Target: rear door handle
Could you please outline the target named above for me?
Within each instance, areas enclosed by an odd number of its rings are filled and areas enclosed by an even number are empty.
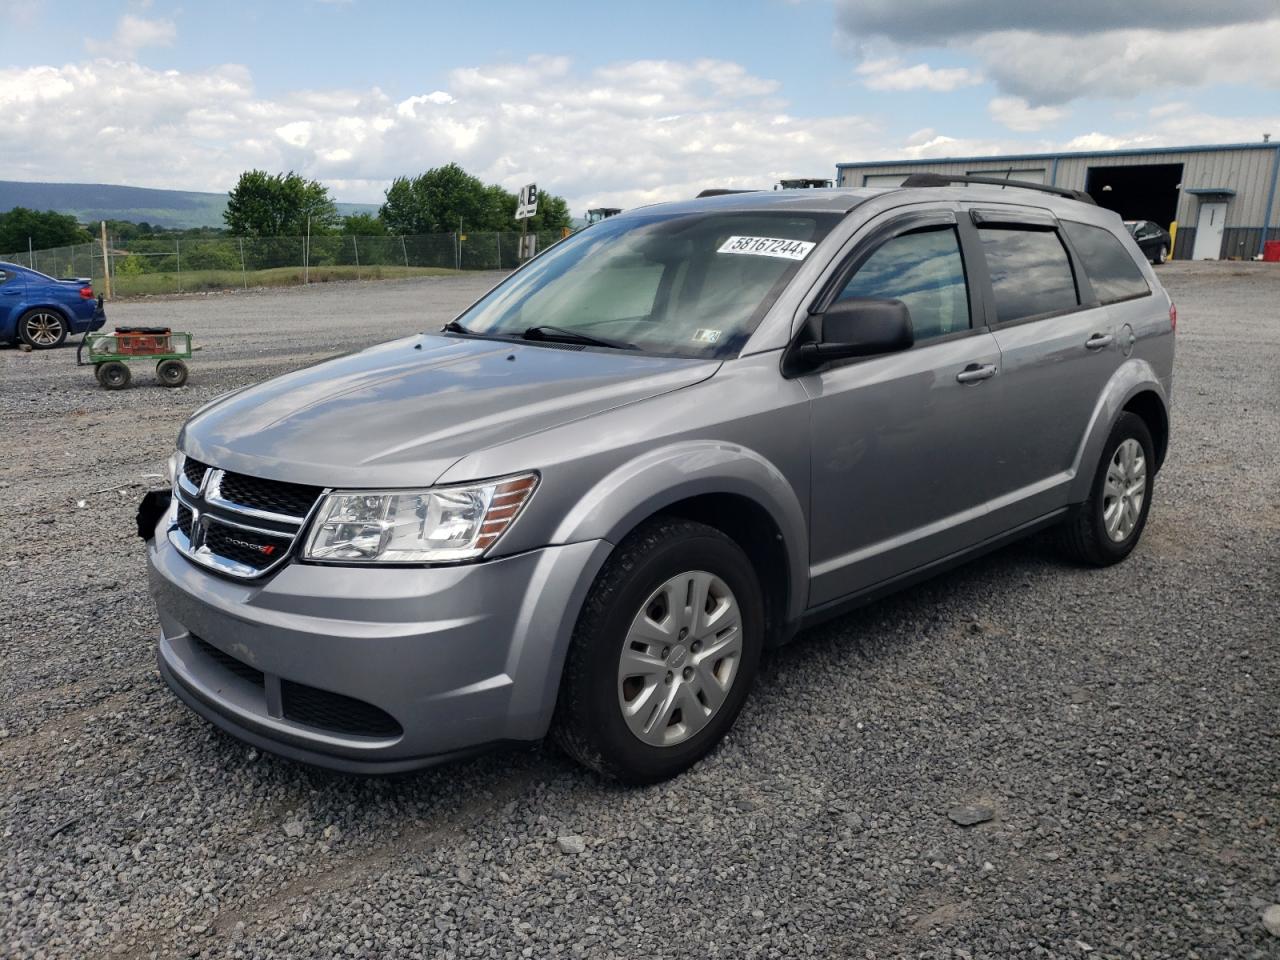
[[[978,364],[974,363],[967,366],[956,375],[956,380],[961,383],[969,383],[981,381],[991,378],[997,373],[997,367],[993,364]]]
[[[1085,343],[1086,348],[1092,350],[1096,350],[1104,348],[1112,343],[1115,338],[1110,334],[1094,334]]]

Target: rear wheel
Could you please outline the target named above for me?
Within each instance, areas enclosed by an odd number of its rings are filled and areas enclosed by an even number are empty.
[[[98,381],[106,390],[121,390],[127,388],[131,380],[131,371],[127,364],[121,361],[108,361],[99,365],[96,371]]]
[[[692,521],[665,519],[645,524],[622,542],[595,581],[576,626],[564,672],[554,728],[555,739],[574,759],[608,776],[630,783],[649,783],[675,776],[709,752],[732,726],[748,694],[758,666],[763,634],[763,610],[759,585],[753,568],[743,549],[717,529]]]
[[[1127,557],[1140,539],[1149,511],[1154,478],[1154,449],[1150,432],[1142,418],[1131,412],[1124,412],[1117,421],[1108,439],[1095,475],[1089,499],[1075,509],[1063,526],[1063,542],[1068,553],[1081,562],[1098,566],[1110,565]]]
[[[156,370],[158,378],[163,386],[170,387],[179,387],[185,384],[188,378],[188,367],[179,359],[169,359],[160,362],[157,366]]]
[[[1168,259],[1168,247],[1161,245],[1152,260],[1152,263],[1157,265],[1166,263]]]
[[[68,327],[65,319],[59,312],[46,308],[36,308],[25,313],[18,321],[18,333],[21,341],[34,349],[50,349],[60,345],[67,339]]]

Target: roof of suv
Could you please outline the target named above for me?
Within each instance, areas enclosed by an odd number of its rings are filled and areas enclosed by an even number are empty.
[[[1007,185],[974,183],[920,187],[844,187],[753,191],[730,193],[641,207],[629,212],[638,212],[659,206],[668,212],[766,211],[847,213],[867,201],[890,194],[902,194],[904,203],[934,201],[960,201],[1015,202],[1057,211],[1076,210],[1087,205],[1078,200],[1011,182]]]

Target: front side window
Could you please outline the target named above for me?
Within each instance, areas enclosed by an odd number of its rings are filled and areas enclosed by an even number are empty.
[[[745,212],[702,213],[633,215],[604,220],[551,248],[482,299],[457,320],[468,333],[489,337],[520,338],[533,328],[548,325],[582,336],[604,338],[644,352],[691,357],[725,357],[737,353],[814,247],[838,221],[838,215],[821,213]]]
[[[1068,253],[1054,230],[991,225],[978,227],[990,275],[999,324],[1072,309],[1080,304]]]
[[[953,226],[904,234],[892,238],[876,249],[858,269],[841,291],[837,299],[858,298],[898,299],[908,307],[916,342],[970,329],[969,303],[964,268],[957,235]]]
[[[1147,295],[1151,291],[1139,267],[1117,238],[1107,229],[1071,221],[1063,221],[1062,225],[1079,258],[1101,304]]]

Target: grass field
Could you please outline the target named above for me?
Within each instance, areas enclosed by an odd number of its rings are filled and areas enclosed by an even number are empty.
[[[246,288],[301,285],[305,274],[301,266],[250,271],[224,270],[183,271],[179,273],[151,273],[132,275],[117,275],[113,277],[113,297],[118,298]],[[308,278],[311,283],[340,281],[394,279],[451,275],[457,272],[451,269],[432,267],[410,267],[387,265],[356,267],[351,264],[309,268]]]

